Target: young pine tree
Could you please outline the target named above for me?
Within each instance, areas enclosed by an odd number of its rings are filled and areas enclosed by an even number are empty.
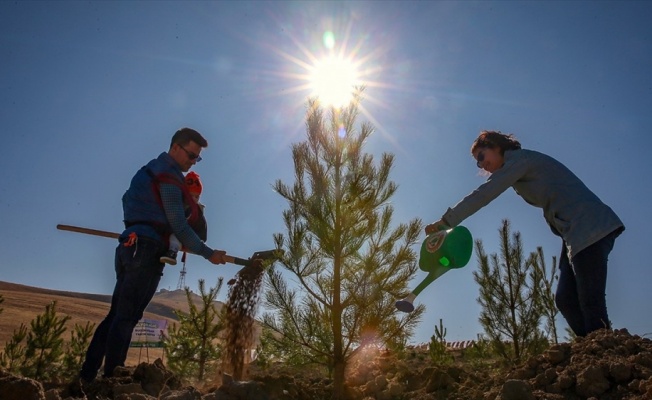
[[[536,252],[531,253],[528,263],[532,265],[535,276],[534,280],[542,282],[542,291],[540,300],[542,301],[543,313],[545,320],[545,329],[548,339],[553,343],[557,344],[559,339],[557,334],[556,319],[558,311],[555,301],[554,287],[559,277],[555,273],[557,261],[555,256],[552,259],[552,265],[549,272],[545,262],[544,252],[542,248],[538,247]]]
[[[44,313],[39,315],[30,322],[31,329],[27,335],[26,344],[25,363],[22,368],[24,376],[39,380],[45,380],[54,376],[60,368],[64,349],[64,340],[62,336],[66,329],[65,324],[71,317],[67,315],[63,317],[59,317],[56,312],[56,300],[47,305]]]
[[[95,324],[87,321],[85,325],[80,325],[76,323],[71,333],[71,337],[70,342],[67,343],[67,349],[63,357],[63,366],[62,377],[68,379],[73,378],[78,374],[84,359],[87,348],[94,332]]]
[[[454,360],[453,356],[449,353],[447,349],[446,338],[447,329],[443,325],[442,318],[439,321],[439,326],[435,326],[435,334],[431,336],[431,340],[429,344],[429,354],[432,361],[437,364],[441,365],[445,365],[450,363]]]
[[[482,307],[480,322],[498,355],[509,363],[516,363],[522,360],[530,353],[540,348],[543,336],[538,327],[543,314],[542,300],[542,283],[533,271],[533,266],[524,259],[520,233],[516,232],[510,238],[510,225],[508,220],[504,220],[500,230],[501,246],[500,256],[496,254],[488,256],[485,252],[481,240],[476,240],[476,250],[480,263],[480,270],[473,273],[475,281],[479,284],[480,294],[478,301]]]
[[[185,289],[189,310],[187,314],[179,311],[175,311],[180,323],[178,327],[174,324],[164,341],[164,350],[168,358],[167,364],[171,371],[186,379],[194,379],[201,381],[216,370],[221,354],[221,347],[218,342],[220,331],[224,329],[224,324],[220,314],[215,305],[215,301],[223,284],[223,279],[219,278],[216,287],[206,291],[204,279],[199,279],[199,292],[201,300],[200,307],[194,304],[191,290],[187,286]]]
[[[324,365],[333,376],[333,399],[343,397],[345,367],[354,354],[368,344],[391,345],[411,335],[424,310],[422,304],[413,313],[396,315],[395,300],[407,294],[407,283],[417,270],[416,255],[412,248],[420,235],[421,221],[415,220],[394,226],[392,222],[393,210],[390,200],[398,188],[389,178],[394,158],[392,154],[383,154],[377,165],[373,156],[362,151],[373,130],[370,124],[355,125],[362,93],[359,89],[350,105],[342,109],[331,108],[327,115],[316,100],[309,100],[306,118],[307,140],[292,146],[296,182],[289,184],[277,181],[273,187],[289,204],[283,215],[287,233],[274,235],[277,247],[287,250],[280,267],[269,268],[266,283],[264,325],[279,335],[270,335],[271,340],[278,340],[282,348],[288,349],[286,354],[297,363],[314,363]]]
[[[473,345],[462,350],[462,356],[464,360],[469,362],[470,365],[476,368],[483,366],[491,360],[493,355],[491,342],[481,334],[477,334],[477,338],[473,344]]]
[[[15,374],[20,373],[22,367],[25,362],[25,355],[26,349],[23,342],[27,336],[27,328],[22,322],[20,327],[14,331],[10,340],[5,343],[4,350],[0,354],[0,366],[9,372]]]

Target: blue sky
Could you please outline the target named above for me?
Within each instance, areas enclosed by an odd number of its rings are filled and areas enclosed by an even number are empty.
[[[542,151],[565,163],[605,202],[617,212],[627,227],[611,255],[606,299],[614,326],[641,335],[652,332],[652,275],[649,251],[652,145],[652,24],[652,3],[641,2],[224,2],[0,2],[0,120],[2,124],[0,207],[1,280],[52,289],[111,294],[114,282],[113,261],[114,243],[109,239],[57,231],[59,223],[116,231],[122,229],[121,197],[135,171],[168,147],[172,133],[185,125],[201,131],[210,143],[196,169],[203,181],[210,245],[241,257],[273,246],[272,234],[284,231],[281,215],[287,204],[271,188],[275,180],[294,182],[290,145],[305,139],[304,106],[310,91],[302,77],[312,63],[330,53],[322,39],[325,32],[334,33],[334,50],[354,59],[367,90],[360,121],[370,121],[377,129],[365,148],[378,159],[384,151],[396,154],[392,178],[400,187],[393,200],[396,224],[418,217],[429,223],[483,182],[468,149],[482,128],[514,133],[525,148]],[[473,339],[480,332],[478,290],[471,274],[478,265],[474,255],[467,267],[444,274],[416,298],[429,307],[412,342],[428,341],[441,317],[451,340]],[[510,190],[463,223],[490,253],[498,252],[498,230],[506,217],[522,235],[527,253],[542,245],[548,260],[560,253],[561,241],[548,230],[541,213]],[[219,276],[229,278],[239,270],[236,266],[214,266],[197,256],[188,259],[186,283],[193,288],[200,277],[213,286]],[[167,267],[159,288],[176,289],[180,266]],[[419,271],[414,286],[426,275]]]

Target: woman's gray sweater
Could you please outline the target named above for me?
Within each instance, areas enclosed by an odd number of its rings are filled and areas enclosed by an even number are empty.
[[[562,237],[566,244],[570,258],[597,241],[614,231],[623,232],[625,226],[612,209],[601,201],[580,179],[561,163],[549,156],[532,150],[521,149],[504,151],[504,165],[496,171],[480,186],[444,214],[442,220],[450,226],[454,227],[489,203],[511,186],[528,203],[543,210],[544,217],[554,233]]]

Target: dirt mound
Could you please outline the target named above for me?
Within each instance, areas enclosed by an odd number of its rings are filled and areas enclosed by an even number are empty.
[[[530,386],[535,397],[549,400],[564,399],[583,399],[594,398],[606,400],[635,399],[652,399],[652,341],[629,333],[626,329],[612,331],[604,330],[597,331],[584,338],[578,338],[571,344],[566,343],[553,346],[542,355],[530,360],[523,366],[513,371],[507,378],[524,382]]]
[[[542,354],[509,371],[488,365],[473,365],[461,363],[445,367],[410,361],[398,360],[388,354],[377,358],[371,363],[364,363],[351,375],[350,384],[358,394],[357,398],[393,399],[397,396],[416,400],[435,399],[462,400],[472,399],[485,400],[582,400],[586,399],[617,400],[652,399],[652,341],[631,334],[625,329],[612,331],[602,330],[570,343],[554,345]]]
[[[551,346],[544,354],[530,359],[521,365],[508,371],[498,368],[495,364],[463,362],[459,360],[448,366],[433,365],[427,354],[413,354],[400,359],[390,352],[370,352],[362,355],[351,365],[347,374],[348,396],[354,400],[390,399],[433,400],[633,400],[652,399],[652,341],[629,333],[623,329],[612,331],[598,331],[576,341]],[[10,400],[79,399],[131,399],[260,400],[318,400],[331,398],[332,381],[314,370],[291,368],[280,364],[263,370],[253,365],[249,366],[249,381],[225,380],[219,388],[204,390],[185,386],[158,361],[152,364],[144,363],[135,368],[124,368],[117,377],[97,380],[88,386],[44,384],[0,372],[0,398]]]
[[[629,333],[626,329],[612,331],[602,330],[575,341],[551,346],[547,351],[510,370],[501,369],[496,363],[466,362],[463,358],[448,366],[433,365],[426,353],[416,354],[400,359],[390,352],[361,356],[349,369],[347,376],[350,398],[358,400],[384,399],[441,400],[635,400],[652,399],[652,341]],[[265,381],[271,393],[278,393],[278,383],[282,381],[286,396],[270,398],[301,399],[327,399],[330,381],[303,374],[299,371],[271,372],[258,371],[250,375],[256,380]],[[297,396],[287,396],[293,393]]]

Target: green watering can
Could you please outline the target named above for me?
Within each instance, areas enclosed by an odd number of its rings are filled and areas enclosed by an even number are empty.
[[[464,267],[470,259],[472,253],[473,241],[470,231],[465,226],[457,226],[457,227],[445,229],[428,235],[422,244],[420,253],[419,266],[421,270],[428,272],[426,278],[405,298],[396,302],[395,305],[397,309],[403,312],[412,312],[414,309],[413,301],[419,293],[435,280],[451,269],[455,269]]]

